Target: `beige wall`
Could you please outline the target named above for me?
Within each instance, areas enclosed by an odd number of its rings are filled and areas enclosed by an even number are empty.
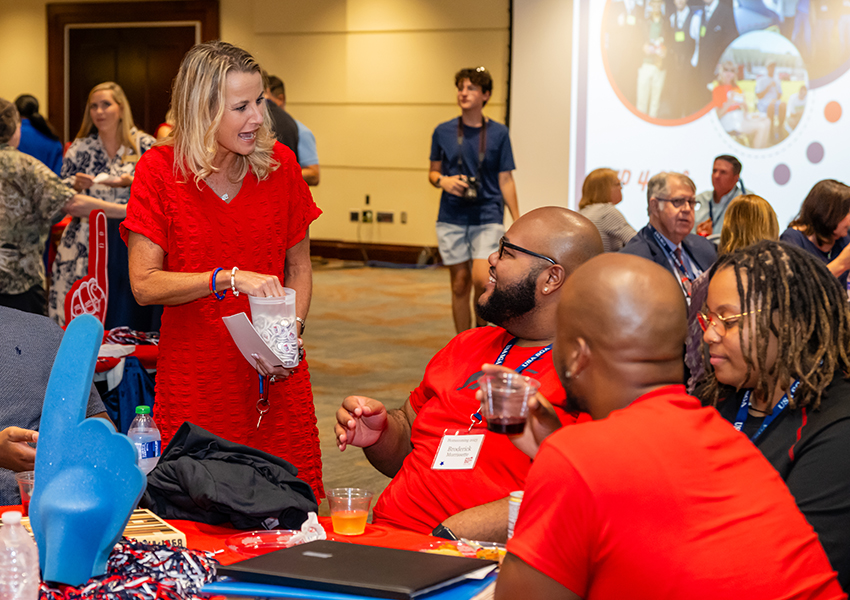
[[[21,93],[32,93],[46,108],[47,88],[47,71],[46,10],[44,1],[23,2],[16,0],[0,0],[0,75],[0,97],[12,101]]]
[[[434,229],[440,193],[426,181],[432,128],[458,114],[452,75],[461,67],[486,65],[494,77],[494,93],[486,114],[504,122],[507,78],[509,14],[506,0],[221,0],[222,37],[252,51],[267,71],[284,79],[287,91],[287,110],[316,134],[322,174],[321,186],[313,188],[315,199],[325,213],[310,229],[313,238],[409,245],[437,245]],[[395,212],[394,224],[351,224],[348,212],[365,209],[365,196],[370,195],[370,210]],[[399,212],[407,212],[408,224],[399,224]]]
[[[494,77],[494,91],[486,114],[504,122],[509,36],[508,0],[220,0],[222,38],[252,51],[266,70],[281,77],[287,85],[288,111],[312,129],[317,138],[322,174],[321,186],[313,188],[315,199],[325,213],[310,230],[313,238],[411,245],[436,245],[434,228],[440,193],[428,184],[427,173],[431,134],[435,125],[458,114],[452,75],[462,67],[486,65]],[[0,97],[12,99],[21,93],[33,93],[47,107],[46,0],[0,0]],[[394,211],[394,224],[361,224],[349,222],[349,211],[365,209],[365,195],[370,195],[372,211]],[[399,212],[408,214],[408,224],[399,224]]]

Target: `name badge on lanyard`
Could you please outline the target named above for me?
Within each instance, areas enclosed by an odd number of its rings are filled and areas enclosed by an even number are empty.
[[[433,470],[469,470],[474,468],[484,440],[485,434],[469,434],[455,435],[447,434],[443,435],[440,445],[436,453],[432,466]]]

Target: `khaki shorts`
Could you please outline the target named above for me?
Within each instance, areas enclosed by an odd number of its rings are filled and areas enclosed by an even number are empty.
[[[504,225],[496,223],[468,226],[437,222],[436,229],[440,254],[444,265],[449,266],[463,263],[476,259],[488,259],[491,254],[498,250],[500,238],[504,235]]]

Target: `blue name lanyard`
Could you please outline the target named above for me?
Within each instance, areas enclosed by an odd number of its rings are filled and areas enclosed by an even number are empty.
[[[714,225],[713,206],[714,202],[713,197],[708,200],[709,216],[710,220],[712,221],[712,225]],[[736,185],[740,184],[741,190],[741,195],[746,193],[743,181],[739,176],[739,181]]]
[[[789,394],[792,398],[799,385],[799,381],[795,381],[792,385],[789,391],[774,408],[771,414],[767,416],[758,431],[751,437],[751,441],[755,441],[778,415],[782,413],[789,403]],[[738,411],[734,425],[736,430],[741,431],[748,417],[749,402],[751,391],[747,391],[744,396]]]
[[[690,272],[685,265],[670,249],[666,241],[657,230],[653,226],[652,231],[656,241],[665,253],[674,263],[683,276],[687,278],[688,282],[694,281],[695,277]]]
[[[538,360],[552,349],[552,345],[551,344],[538,351],[519,366],[516,370],[517,373],[521,373],[533,363]],[[515,337],[507,344],[495,362],[496,365],[502,365],[506,359],[509,353],[519,339]]]
[[[532,364],[553,349],[551,344],[539,350],[520,365],[516,370],[517,373],[521,373]],[[515,336],[504,348],[496,360],[494,364],[500,366],[503,364],[512,348],[513,348],[518,340]],[[483,417],[479,410],[471,414],[471,421],[468,432],[471,432],[474,427],[483,421]]]

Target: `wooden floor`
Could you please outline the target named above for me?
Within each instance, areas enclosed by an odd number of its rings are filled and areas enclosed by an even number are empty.
[[[453,337],[448,271],[442,268],[414,269],[368,268],[361,263],[313,260],[314,276],[313,297],[304,339],[310,370],[321,441],[325,488],[344,487],[365,487],[378,495],[390,481],[369,464],[360,448],[350,448],[341,453],[336,446],[333,430],[336,413],[346,395],[366,395],[382,401],[390,408],[400,407],[420,381],[428,360]],[[320,507],[320,514],[327,514],[327,502]]]

